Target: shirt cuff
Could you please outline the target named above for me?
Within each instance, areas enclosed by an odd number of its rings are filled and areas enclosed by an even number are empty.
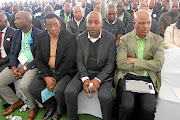
[[[84,84],[84,82],[85,80],[90,78],[87,76],[83,77],[81,79]]]
[[[101,80],[96,77],[93,79],[97,79],[99,82],[100,84],[101,82]]]

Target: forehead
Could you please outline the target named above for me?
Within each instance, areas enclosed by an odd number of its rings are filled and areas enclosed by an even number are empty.
[[[70,7],[70,4],[68,3],[66,3],[64,7]]]
[[[46,19],[46,24],[54,24],[59,22],[59,21],[55,16],[54,18],[48,19]]]
[[[123,6],[123,4],[124,3],[120,2],[116,5],[119,6]]]
[[[115,13],[115,8],[110,8],[109,10],[108,8],[108,13]]]
[[[173,1],[172,6],[178,6],[178,2],[174,2]]]
[[[100,18],[101,17],[97,14],[90,14],[88,18],[88,21],[101,21]]]
[[[135,21],[138,22],[147,22],[151,21],[150,16],[146,14],[147,15],[139,15],[136,19]]]
[[[15,16],[15,18],[18,17],[18,18],[22,18],[22,14],[21,13],[17,13]]]
[[[75,6],[74,11],[81,11],[80,7],[76,7]]]

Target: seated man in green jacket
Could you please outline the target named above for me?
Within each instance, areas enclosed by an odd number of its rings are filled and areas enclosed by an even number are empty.
[[[161,84],[160,74],[162,66],[163,66],[164,58],[163,42],[160,36],[150,32],[151,24],[151,15],[147,11],[141,10],[136,12],[133,24],[135,29],[135,30],[127,34],[122,37],[119,49],[117,55],[117,69],[115,73],[115,83],[117,87],[116,90],[117,94],[117,98],[116,98],[119,103],[119,120],[154,120],[154,114],[156,109],[155,106],[156,97],[155,96],[159,91]],[[129,80],[144,81],[153,84],[156,94],[144,93],[139,93],[126,90],[126,85],[124,81]]]

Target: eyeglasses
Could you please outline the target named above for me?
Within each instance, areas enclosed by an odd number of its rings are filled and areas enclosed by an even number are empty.
[[[53,27],[59,27],[59,23],[57,23],[53,25],[49,24],[45,26],[49,29]]]

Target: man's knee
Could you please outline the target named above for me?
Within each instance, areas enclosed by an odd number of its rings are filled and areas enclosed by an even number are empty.
[[[108,104],[112,104],[112,95],[111,94],[107,95],[109,94],[99,94],[99,96],[98,96],[101,103]]]
[[[54,93],[55,93],[55,97],[58,99],[62,99],[60,98],[64,97],[64,92],[65,90],[60,87],[56,87]]]
[[[74,98],[77,98],[79,93],[76,91],[72,89],[68,89],[68,86],[65,90],[64,95],[65,93],[65,98],[68,98],[65,100],[70,100]]]
[[[156,109],[155,104],[153,105],[147,104],[143,104],[142,107],[142,111],[149,113],[154,113]]]

